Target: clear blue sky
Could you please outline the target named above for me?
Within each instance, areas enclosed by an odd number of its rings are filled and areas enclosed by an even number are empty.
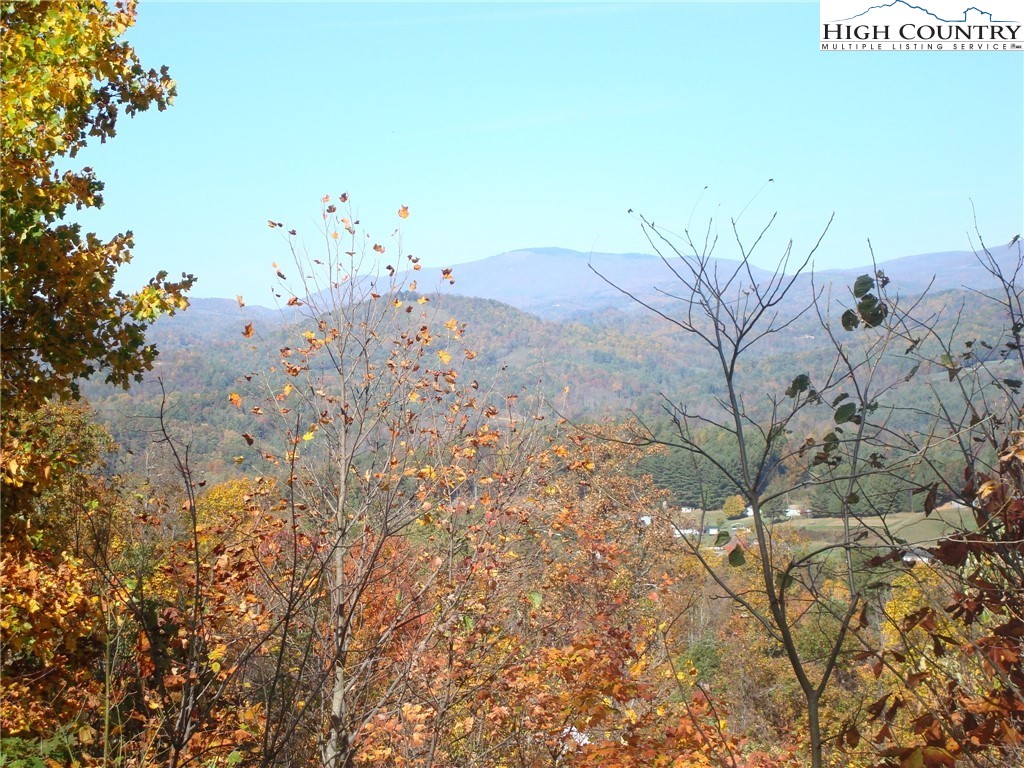
[[[180,91],[174,107],[123,122],[115,139],[82,154],[107,184],[105,208],[83,220],[104,235],[131,227],[137,237],[136,262],[123,270],[121,287],[134,287],[160,268],[199,275],[195,296],[244,296],[252,303],[270,304],[271,262],[289,260],[281,234],[265,225],[272,218],[314,237],[321,195],[349,192],[368,231],[383,242],[400,222],[394,211],[407,204],[412,216],[402,224],[404,246],[430,266],[446,266],[524,247],[545,246],[612,252],[649,250],[629,207],[676,231],[717,216],[722,231],[746,207],[739,224],[750,234],[778,210],[765,261],[791,237],[798,252],[811,246],[833,210],[837,218],[819,255],[819,268],[868,263],[867,238],[881,260],[918,253],[968,248],[973,199],[983,235],[994,244],[1021,232],[1024,212],[1024,57],[1017,53],[820,52],[817,43],[818,3],[499,4],[201,3],[142,2],[137,26],[127,34],[146,66],[168,65]]]

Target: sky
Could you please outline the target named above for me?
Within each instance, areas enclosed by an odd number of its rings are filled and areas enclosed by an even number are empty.
[[[146,67],[168,66],[179,93],[172,108],[121,120],[116,139],[88,148],[74,162],[92,166],[106,184],[104,209],[82,215],[83,224],[105,236],[131,228],[136,238],[135,261],[121,270],[119,288],[134,289],[160,269],[197,274],[194,296],[245,297],[251,303],[272,305],[273,263],[291,259],[281,230],[267,228],[268,219],[295,228],[315,259],[322,197],[347,192],[369,238],[388,244],[400,224],[402,247],[437,268],[522,248],[555,246],[587,252],[648,252],[636,212],[675,232],[713,227],[722,237],[718,256],[735,257],[730,220],[749,244],[774,213],[778,215],[754,260],[767,267],[792,240],[795,254],[807,253],[835,214],[815,260],[819,268],[860,266],[876,259],[969,248],[976,224],[988,243],[1004,243],[1024,228],[1024,55],[1010,52],[820,52],[818,2],[512,3],[199,3],[143,1],[136,26],[126,35]],[[403,221],[395,213],[404,204],[411,214]]]

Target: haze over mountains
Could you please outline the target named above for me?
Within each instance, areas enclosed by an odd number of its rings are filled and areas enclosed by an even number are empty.
[[[637,306],[615,286],[646,300],[663,301],[664,296],[658,289],[673,292],[678,285],[670,270],[658,256],[638,253],[617,254],[580,252],[561,248],[546,247],[523,249],[499,254],[477,261],[455,265],[455,286],[442,285],[442,293],[493,299],[545,318],[556,319],[611,308],[626,309]],[[949,251],[907,256],[878,264],[902,294],[918,294],[930,288],[932,292],[965,287],[984,290],[997,284],[972,251]],[[856,276],[875,271],[870,264],[843,269],[822,270],[813,276],[817,284],[849,285]],[[429,291],[442,284],[441,270],[425,268],[414,275],[421,290]],[[1015,263],[1016,251],[1006,246],[989,249],[1001,266],[1008,271]],[[812,277],[809,272],[799,277],[796,295],[807,295]],[[739,262],[715,258],[721,276],[736,269]],[[756,280],[768,279],[770,271],[754,268],[751,273]]]
[[[644,301],[665,304],[669,314],[681,309],[657,290],[681,293],[669,268],[656,255],[585,253],[556,248],[532,248],[505,253],[454,267],[455,285],[441,279],[441,270],[423,269],[407,276],[430,301],[420,307],[440,326],[453,319],[466,324],[466,338],[452,352],[461,374],[500,396],[516,394],[554,404],[562,415],[588,420],[625,418],[630,413],[661,419],[665,397],[681,403],[702,401],[719,393],[721,382],[705,348],[604,282],[594,269]],[[217,478],[247,470],[248,464],[237,465],[237,458],[248,453],[243,433],[261,434],[270,428],[228,404],[228,392],[240,392],[248,401],[259,402],[253,381],[281,364],[281,353],[298,342],[305,325],[293,308],[269,309],[249,304],[241,308],[235,299],[195,299],[187,311],[159,319],[147,337],[161,350],[153,373],[127,393],[93,380],[84,388],[98,415],[119,442],[138,457],[147,453],[166,392],[168,419],[176,434],[187,436],[198,464]],[[931,284],[928,298],[917,306],[921,317],[940,318],[948,325],[958,319],[964,338],[993,338],[991,306],[976,294],[997,284],[972,252],[956,251],[906,257],[879,264],[902,295],[917,295]],[[811,312],[757,346],[747,361],[756,367],[751,396],[783,391],[797,373],[810,371],[831,353],[828,335],[823,334],[816,314]],[[851,305],[850,285],[871,266],[818,272],[812,285],[833,284],[832,299]],[[812,294],[811,274],[799,278],[779,309],[783,315],[799,314]],[[1002,247],[991,251],[1008,277],[1017,266],[1017,249]],[[720,275],[731,274],[739,263],[722,260],[715,263]],[[771,277],[765,270],[750,270],[757,282]],[[946,378],[944,369],[936,374],[940,383]],[[463,359],[463,346],[474,351]]]

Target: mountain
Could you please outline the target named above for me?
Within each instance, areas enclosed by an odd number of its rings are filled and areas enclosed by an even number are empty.
[[[516,394],[575,419],[623,418],[632,413],[655,419],[663,418],[666,399],[676,403],[705,403],[723,392],[714,359],[697,339],[680,334],[675,326],[638,306],[599,278],[591,265],[642,299],[663,302],[670,314],[682,308],[656,291],[656,286],[672,291],[673,274],[658,257],[642,254],[590,254],[547,248],[516,251],[455,268],[456,284],[440,294],[426,292],[441,272],[424,269],[414,273],[427,301],[423,306],[401,297],[418,312],[429,312],[438,328],[451,319],[467,324],[465,338],[451,351],[463,380],[479,382],[481,398]],[[275,440],[274,425],[248,410],[266,394],[267,380],[306,327],[296,309],[271,310],[226,299],[193,299],[189,310],[159,320],[148,335],[161,352],[151,376],[127,392],[89,381],[83,390],[99,416],[126,450],[118,460],[122,467],[150,466],[161,439],[158,416],[163,410],[171,432],[187,444],[198,467],[212,479],[254,470],[245,433],[262,440]],[[918,306],[919,317],[939,317],[945,335],[956,321],[963,338],[993,339],[994,312],[971,291],[992,286],[996,282],[969,251],[909,256],[879,265],[904,295],[918,293],[936,276],[929,296]],[[766,393],[784,391],[797,373],[812,372],[834,352],[813,311],[759,342],[744,374],[752,402],[762,401]],[[871,266],[818,272],[814,285],[832,280],[837,298],[848,298],[847,287]],[[810,296],[811,276],[802,276],[779,309],[783,315],[796,314]],[[915,379],[902,395],[908,403],[922,400],[932,385],[944,386],[947,371],[940,369],[936,381]],[[1008,271],[1017,261],[1008,249],[997,251],[1000,267]],[[247,409],[239,410],[227,401],[229,392],[242,393]],[[736,261],[713,264],[722,272],[735,269]],[[768,272],[753,269],[754,280],[766,280]]]
[[[443,293],[493,299],[546,318],[563,319],[613,308],[624,309],[637,308],[635,304],[622,290],[646,301],[661,303],[667,301],[664,292],[678,292],[678,281],[660,257],[649,254],[586,253],[560,248],[528,248],[504,253],[454,267],[455,286],[443,286]],[[932,292],[968,287],[978,289],[993,287],[997,282],[971,251],[950,251],[909,256],[880,263],[875,267],[864,265],[852,268],[822,270],[814,276],[818,285],[832,281],[836,286],[847,286],[859,275],[882,269],[902,294],[918,294],[931,287]],[[441,269],[425,269],[415,273],[419,286],[429,290],[442,283]],[[1016,263],[1016,250],[1003,246],[990,250],[1005,271]],[[795,296],[810,296],[811,276],[808,272],[797,280]],[[736,269],[739,262],[714,258],[711,263],[723,276]],[[754,267],[751,274],[757,282],[769,279],[771,272]]]
[[[625,309],[635,307],[635,303],[623,291],[644,299],[658,300],[662,295],[659,290],[670,290],[677,281],[660,256],[638,253],[615,254],[607,253],[586,253],[560,248],[530,248],[503,253],[478,261],[455,265],[455,286],[443,288],[445,293],[494,299],[543,317],[562,318],[614,308]],[[423,269],[417,276],[420,286],[437,285],[441,279],[440,270]],[[740,264],[736,261],[716,259],[720,270],[735,270]],[[766,270],[754,269],[756,279],[765,279],[770,275]]]
[[[892,285],[905,294],[917,294],[927,290],[933,292],[964,288],[982,290],[999,285],[997,280],[972,251],[951,251],[908,256],[883,262],[877,265],[892,281]],[[1002,271],[1008,276],[1012,275],[1017,265],[1017,250],[1008,246],[990,247],[990,252]],[[856,268],[825,270],[821,274],[838,282],[849,281],[858,275],[873,271],[870,264]]]

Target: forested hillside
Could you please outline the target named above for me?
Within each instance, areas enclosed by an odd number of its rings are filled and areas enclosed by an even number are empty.
[[[666,423],[665,401],[694,403],[723,394],[723,385],[715,374],[716,363],[693,339],[681,338],[672,324],[650,313],[610,309],[576,314],[572,320],[544,319],[493,300],[429,292],[431,318],[445,322],[454,319],[466,327],[466,339],[453,364],[462,376],[476,380],[496,396],[517,395],[540,413],[581,423],[638,418],[660,432]],[[90,381],[84,392],[99,418],[123,448],[117,466],[125,470],[153,460],[152,446],[164,439],[157,425],[162,405],[170,432],[190,446],[192,465],[210,481],[240,476],[254,468],[242,433],[266,435],[266,422],[229,405],[228,394],[255,391],[259,384],[245,378],[281,365],[280,351],[294,344],[301,331],[294,308],[275,310],[239,305],[235,300],[196,299],[189,310],[157,321],[148,336],[162,352],[151,375],[127,391]],[[784,390],[797,374],[818,369],[831,344],[816,315],[806,312],[784,331],[758,347],[748,362],[757,375],[744,375],[745,396],[756,401]],[[938,333],[949,333],[955,325],[964,339],[988,339],[998,332],[998,320],[971,291],[951,289],[924,295],[917,307],[924,317],[935,318]],[[935,389],[948,392],[952,386],[942,371],[915,377],[900,391],[905,410],[891,416],[899,428],[928,429],[927,406]],[[673,490],[673,499],[688,506],[700,506],[693,493],[680,493],[677,477],[686,463],[674,452],[671,458],[646,464],[660,485]],[[786,309],[798,314],[804,295],[791,296]],[[811,432],[819,425],[799,419],[793,427]],[[905,363],[897,352],[886,360],[894,370]],[[728,492],[723,488],[712,496],[717,506]],[[849,294],[849,285],[833,285],[833,291]],[[254,336],[244,336],[251,324]]]

